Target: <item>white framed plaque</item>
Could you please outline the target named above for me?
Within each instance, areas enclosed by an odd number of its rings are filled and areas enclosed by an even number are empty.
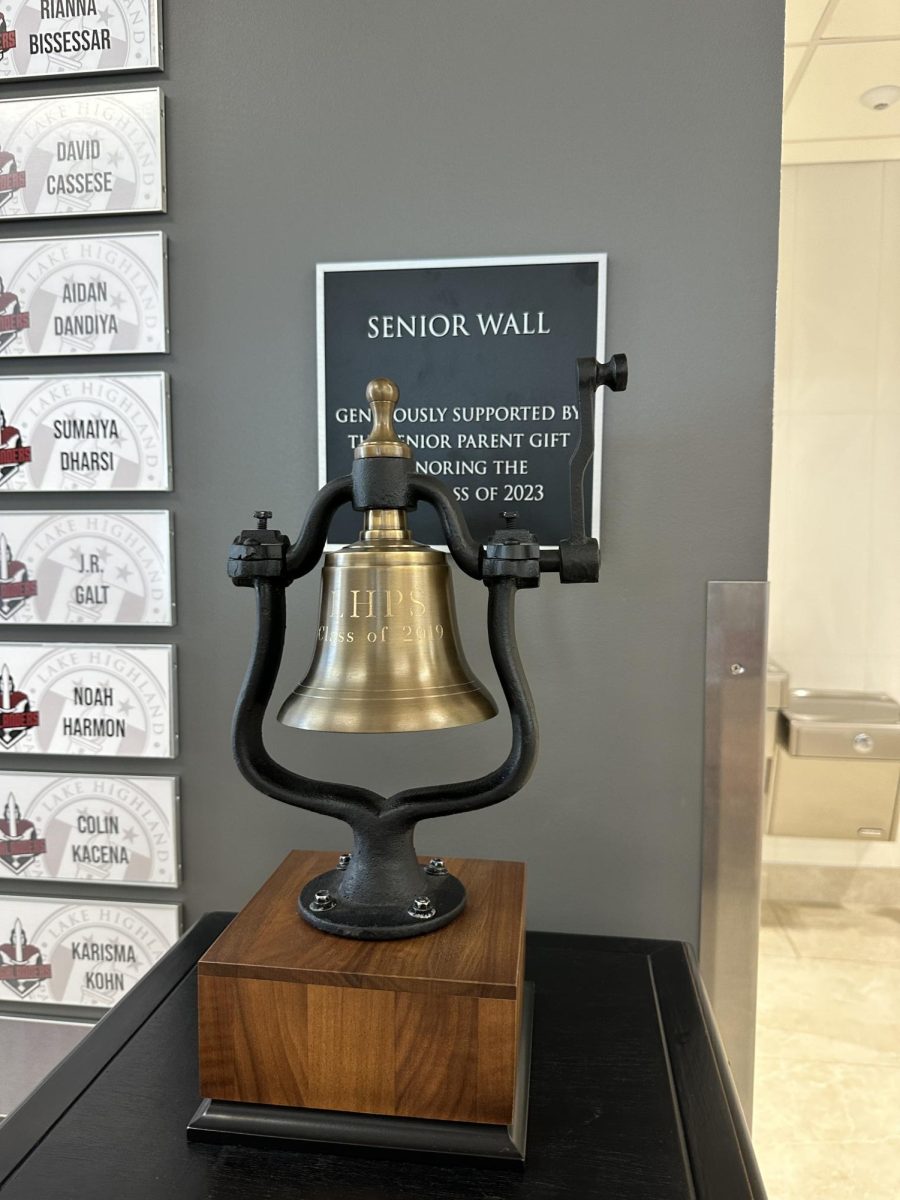
[[[8,1001],[108,1008],[122,997],[178,939],[181,926],[181,906],[177,904],[130,904],[114,901],[43,898],[4,893],[0,897],[0,995]]]
[[[168,350],[166,256],[165,236],[160,232],[74,237],[34,238],[0,241],[0,356],[9,358],[111,354],[163,353]]]
[[[41,217],[103,215],[165,211],[164,128],[164,100],[159,87],[139,90],[0,100],[0,221]]]
[[[167,510],[90,511],[5,511],[0,511],[0,625],[171,626],[174,622],[172,575],[172,516]]]
[[[162,57],[160,0],[8,0],[0,12],[0,81],[68,74],[83,75],[162,69]]]
[[[16,773],[1,771],[0,776],[0,879],[52,880],[98,884],[176,887],[180,881],[180,851],[178,809],[178,781],[174,777],[71,774]]]
[[[167,491],[172,487],[169,390],[167,376],[161,372],[114,375],[38,376],[0,376],[0,494],[19,492],[92,492]]]
[[[177,752],[175,654],[173,645],[61,644],[0,642],[0,753],[43,754],[140,758],[173,758]]]

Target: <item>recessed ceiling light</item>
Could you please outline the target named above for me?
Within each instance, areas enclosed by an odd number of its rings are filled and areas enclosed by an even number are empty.
[[[875,111],[884,111],[900,100],[900,86],[892,84],[886,84],[873,87],[863,92],[859,98],[861,103],[866,107]]]

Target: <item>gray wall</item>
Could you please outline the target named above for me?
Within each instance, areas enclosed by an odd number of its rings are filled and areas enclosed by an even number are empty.
[[[186,915],[242,904],[291,847],[345,847],[344,827],[278,806],[245,786],[230,761],[228,724],[251,640],[252,598],[225,578],[227,544],[257,506],[275,509],[275,524],[294,533],[316,487],[314,267],[320,261],[604,251],[610,254],[608,349],[630,354],[633,382],[627,394],[608,398],[602,580],[596,587],[562,588],[551,580],[519,600],[521,641],[542,721],[542,756],[525,792],[493,810],[420,827],[421,851],[527,859],[532,927],[696,939],[699,901],[705,583],[709,579],[765,577],[777,225],[783,6],[775,0],[613,0],[283,1],[194,0],[166,5],[170,210],[162,223],[170,235],[174,433],[182,755],[176,765],[182,778]],[[270,746],[295,768],[388,788],[485,770],[506,752],[507,723],[501,719],[471,730],[357,740],[271,728]],[[280,690],[288,691],[307,665],[315,620],[317,580],[291,588],[288,649]],[[460,578],[457,591],[469,658],[489,683],[484,589]]]

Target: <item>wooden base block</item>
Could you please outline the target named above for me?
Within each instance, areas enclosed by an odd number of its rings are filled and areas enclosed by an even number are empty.
[[[296,912],[297,895],[305,882],[335,865],[334,853],[292,852],[199,962],[201,1092],[210,1100],[425,1120],[509,1126],[514,1120],[524,985],[524,863],[448,859],[447,866],[468,888],[468,905],[461,918],[431,934],[402,941],[364,942],[335,937],[312,928]]]

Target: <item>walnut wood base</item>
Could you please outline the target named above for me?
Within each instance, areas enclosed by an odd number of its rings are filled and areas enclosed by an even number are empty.
[[[205,1099],[187,1127],[188,1139],[197,1141],[269,1145],[286,1148],[351,1152],[376,1152],[461,1158],[493,1159],[512,1164],[525,1162],[533,1016],[533,985],[526,983],[522,1015],[513,1117],[509,1126],[359,1114]]]
[[[349,1128],[386,1129],[368,1118],[484,1127],[487,1140],[515,1126],[522,1080],[521,1051],[524,999],[524,864],[463,859],[446,861],[468,891],[468,906],[456,921],[427,935],[402,941],[374,942],[336,937],[315,929],[297,914],[297,896],[304,885],[335,863],[336,854],[293,852],[198,963],[201,1094],[211,1102],[197,1128],[213,1122],[234,1128],[232,1108],[241,1106],[245,1125],[253,1108],[253,1125],[321,1131],[324,1113],[333,1114],[343,1141]],[[410,1137],[397,1125],[387,1139]],[[303,1132],[285,1135],[310,1140]],[[364,1145],[372,1133],[360,1132]]]

